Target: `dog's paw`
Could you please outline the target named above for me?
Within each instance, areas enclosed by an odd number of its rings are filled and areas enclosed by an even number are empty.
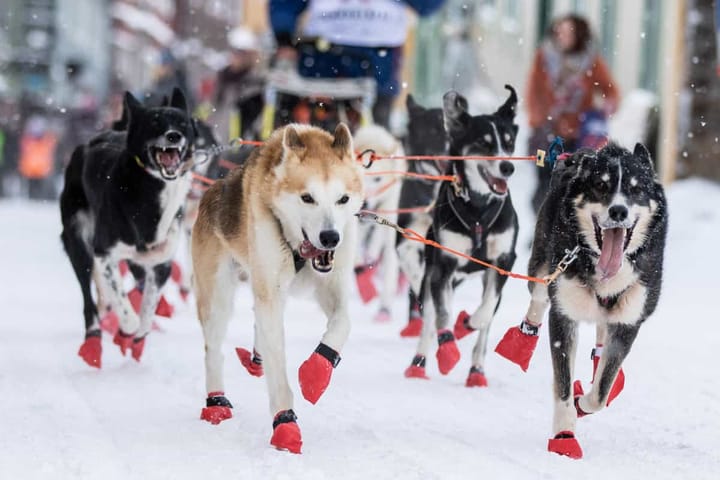
[[[156,315],[167,318],[171,318],[174,313],[174,308],[166,299],[164,295],[161,295],[158,302],[155,312]]]
[[[591,414],[582,410],[579,405],[579,400],[584,394],[584,390],[582,384],[580,380],[576,380],[573,384],[573,392],[574,404],[577,414],[577,418],[581,418],[585,416]]]
[[[470,326],[469,323],[470,315],[463,309],[458,315],[454,327],[453,332],[457,340],[459,340],[476,330]]]
[[[232,418],[232,409],[233,407],[222,391],[210,392],[206,400],[206,407],[202,409],[200,418],[211,423],[211,424],[216,425],[225,420]]]
[[[260,356],[257,352],[253,351],[252,354],[247,350],[243,348],[236,348],[236,353],[242,365],[243,365],[250,375],[257,377],[262,377],[264,373],[262,364],[262,360]]]
[[[143,353],[145,344],[145,337],[137,338],[136,336],[133,340],[131,347],[131,355],[133,359],[139,362]]]
[[[426,358],[421,355],[416,355],[413,359],[410,366],[405,370],[404,375],[407,378],[411,378],[430,379],[426,374],[425,363],[426,365]]]
[[[89,366],[101,369],[101,361],[102,349],[100,332],[99,332],[86,335],[84,342],[79,349],[78,354]]]
[[[465,387],[487,387],[488,383],[485,375],[484,374],[483,370],[477,367],[471,367],[468,377],[467,376]]]
[[[101,330],[105,331],[111,334],[111,335],[115,335],[119,328],[119,318],[115,312],[109,309],[103,316],[100,320],[100,326]]]
[[[302,440],[301,433],[297,422],[297,418],[292,409],[279,412],[275,417],[273,423],[273,433],[270,442],[276,449],[286,451],[297,454],[301,454]]]
[[[561,431],[553,438],[548,440],[548,451],[554,453],[572,458],[573,459],[578,459],[582,458],[583,454],[582,450],[573,432],[567,431]]]
[[[496,347],[495,352],[510,361],[518,365],[523,371],[527,371],[539,338],[537,333],[533,334],[525,333],[520,327],[510,327]]]
[[[438,331],[438,340],[439,346],[436,355],[439,370],[441,374],[446,375],[456,366],[460,359],[461,355],[454,337],[451,331],[447,329]]]
[[[135,313],[139,313],[141,308],[142,301],[143,295],[142,291],[139,288],[135,287],[128,292],[127,296]]]
[[[118,345],[123,356],[125,356],[127,351],[131,350],[134,337],[134,334],[127,334],[120,329],[119,329],[115,335],[113,341],[114,344]]]
[[[422,331],[423,323],[422,318],[418,317],[412,317],[407,324],[401,331],[399,336],[407,338],[410,337],[419,337]]]
[[[315,405],[329,385],[333,369],[336,367],[340,360],[340,356],[336,351],[324,344],[320,343],[313,354],[300,366],[298,373],[301,390],[304,398]]]
[[[374,265],[363,265],[355,268],[355,276],[359,294],[363,303],[368,303],[377,296],[377,290],[373,282],[373,278],[375,271]]]

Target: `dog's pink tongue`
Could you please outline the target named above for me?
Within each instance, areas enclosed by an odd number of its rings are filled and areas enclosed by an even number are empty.
[[[173,150],[167,151],[160,151],[157,155],[157,159],[160,164],[165,167],[168,168],[176,167],[180,162],[180,159],[177,150]]]
[[[612,277],[618,272],[622,265],[623,257],[623,250],[625,239],[625,235],[626,229],[622,228],[603,229],[602,250],[598,261],[597,268],[603,279],[607,279]]]
[[[506,192],[507,192],[507,183],[504,179],[494,178],[492,180],[493,184],[493,188],[496,193],[502,194]]]
[[[299,248],[299,252],[300,256],[306,259],[311,259],[318,256],[324,252],[322,250],[318,249],[308,240],[304,240],[301,244]]]

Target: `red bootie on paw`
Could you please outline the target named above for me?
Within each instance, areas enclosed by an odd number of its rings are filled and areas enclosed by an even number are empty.
[[[338,353],[329,347],[321,343],[316,349],[314,353],[301,365],[298,372],[300,385],[303,397],[311,403],[315,405],[329,385],[333,369],[340,362],[340,357]]]
[[[426,365],[426,360],[424,356],[420,355],[416,355],[413,359],[410,366],[405,370],[404,375],[407,378],[411,378],[430,379],[426,374],[425,363]]]
[[[606,404],[608,407],[612,401],[621,393],[624,388],[625,380],[625,376],[622,367],[619,370],[615,380],[610,390]],[[596,371],[599,363],[600,357],[595,355],[596,349],[593,349],[592,353],[593,365],[593,381],[594,383]]]
[[[128,273],[129,269],[127,262],[123,260],[119,262],[118,266],[120,275],[123,277]]]
[[[409,321],[407,325],[401,330],[400,335],[402,337],[419,337],[422,331],[423,323],[422,318],[418,317],[412,317]]]
[[[578,442],[574,436],[573,432],[567,431],[562,431],[553,438],[548,440],[548,451],[556,454],[567,456],[574,459],[578,459],[582,458],[583,454],[582,450]]]
[[[470,315],[464,310],[459,313],[455,323],[453,332],[457,340],[459,340],[476,330],[474,328],[470,327],[469,323]]]
[[[99,334],[95,335],[87,335],[77,354],[90,366],[100,369],[101,367],[101,357],[102,351],[101,338]]]
[[[131,354],[133,359],[139,362],[144,350],[145,342],[145,337],[140,338],[135,338],[132,343],[131,348]]]
[[[573,384],[573,392],[574,404],[577,414],[577,418],[581,418],[585,416],[591,414],[584,411],[580,408],[579,404],[579,400],[584,394],[584,390],[580,381],[581,380],[576,380]]]
[[[174,308],[166,299],[163,295],[161,295],[157,306],[155,311],[156,315],[167,318],[171,318],[174,312]]]
[[[116,313],[112,310],[108,310],[103,316],[100,321],[100,326],[101,330],[105,331],[113,335],[118,331],[119,327],[119,319]]]
[[[300,429],[296,422],[297,418],[292,410],[286,410],[278,413],[275,417],[273,424],[273,433],[270,442],[275,448],[297,454],[301,454],[302,441]]]
[[[471,367],[469,374],[466,381],[466,387],[487,387],[488,385],[487,380],[482,369],[475,367]]]
[[[171,269],[170,276],[172,280],[173,281],[177,284],[180,284],[182,280],[182,272],[180,266],[177,262],[173,261],[171,263]]]
[[[118,330],[113,339],[113,343],[119,346],[123,356],[127,354],[125,353],[132,348],[133,338],[133,334],[125,334],[122,330]]]
[[[508,330],[495,348],[495,352],[519,366],[523,371],[527,371],[531,359],[537,344],[539,336],[537,334],[538,327],[533,327],[522,322],[520,327],[512,327]],[[526,329],[534,329],[535,333],[527,333],[522,330],[524,325]]]
[[[453,335],[450,330],[445,329],[438,331],[438,340],[439,346],[436,355],[439,370],[441,374],[445,375],[449,373],[459,361],[461,356]]]
[[[140,312],[143,295],[141,291],[136,287],[128,292],[128,298],[131,304],[133,309],[136,313]]]
[[[356,267],[355,271],[356,275],[356,281],[359,293],[363,303],[368,303],[377,296],[377,291],[373,281],[373,276],[375,271],[372,265],[363,265],[365,266]]]
[[[206,402],[206,407],[202,409],[200,418],[211,423],[211,424],[216,425],[225,420],[232,418],[232,405],[224,395],[224,392],[209,392]]]
[[[238,347],[236,349],[236,353],[242,364],[250,375],[257,377],[262,377],[264,373],[262,365],[262,360],[260,356],[254,350],[252,354],[248,350]]]

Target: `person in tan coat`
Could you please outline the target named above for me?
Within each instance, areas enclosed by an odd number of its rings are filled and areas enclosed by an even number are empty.
[[[546,39],[536,52],[527,83],[525,99],[531,131],[528,148],[531,153],[539,149],[546,149],[555,136],[562,136],[566,153],[587,145],[583,144],[583,117],[606,117],[616,111],[619,101],[619,91],[608,66],[595,47],[588,21],[574,13],[555,19],[550,26]],[[537,212],[546,194],[551,172],[551,165],[538,169],[538,184],[532,200],[534,211]]]

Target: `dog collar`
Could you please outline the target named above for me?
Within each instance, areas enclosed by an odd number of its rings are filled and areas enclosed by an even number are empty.
[[[144,169],[147,167],[145,165],[137,154],[136,156],[135,154],[134,159],[135,161],[138,166]]]

